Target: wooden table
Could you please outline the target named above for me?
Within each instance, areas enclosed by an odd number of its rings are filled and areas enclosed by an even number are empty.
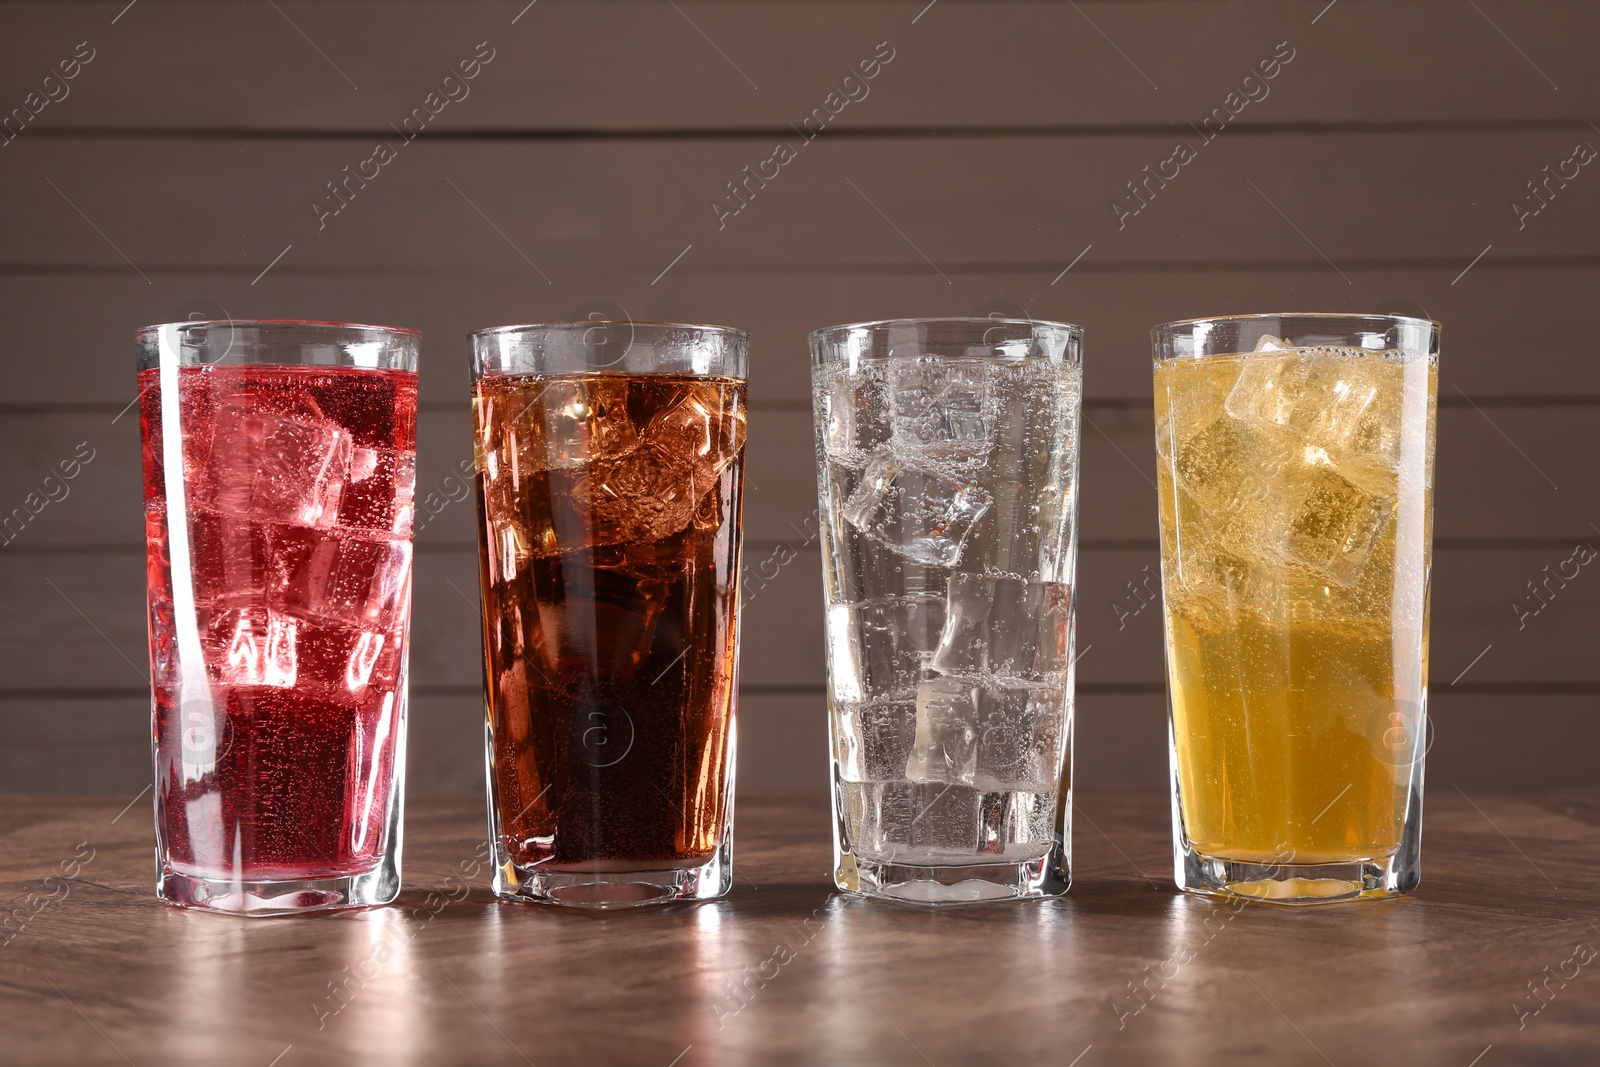
[[[415,796],[409,804],[404,891],[396,907],[294,919],[250,920],[172,910],[153,899],[149,797],[98,799],[31,797],[0,799],[0,902],[36,911],[0,951],[0,1060],[6,1063],[311,1065],[359,1061],[430,1064],[941,1064],[1438,1064],[1450,1067],[1600,1063],[1600,791],[1535,800],[1463,793],[1435,782],[1426,817],[1424,884],[1414,899],[1289,910],[1254,904],[1237,909],[1177,895],[1171,888],[1165,796],[1146,791],[1079,793],[1075,887],[1062,901],[932,910],[844,899],[829,886],[827,812],[814,800],[746,799],[738,811],[737,880],[729,900],[706,905],[607,914],[495,903],[481,869],[469,888],[448,876],[473,868],[484,823],[478,796]],[[66,860],[76,878],[44,883]]]

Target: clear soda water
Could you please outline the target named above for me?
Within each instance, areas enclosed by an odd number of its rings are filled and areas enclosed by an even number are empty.
[[[821,497],[834,781],[842,852],[860,863],[936,867],[1014,863],[1042,858],[1061,845],[1070,766],[1077,447],[1081,386],[1079,366],[1040,359],[898,357],[822,364],[813,377]]]

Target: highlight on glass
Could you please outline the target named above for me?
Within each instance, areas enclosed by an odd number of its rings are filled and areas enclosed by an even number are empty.
[[[836,885],[849,892],[921,903],[956,903],[1059,895],[1070,883],[1074,588],[1082,333],[1076,325],[1025,320],[905,319],[830,327],[812,333],[813,400],[822,522]]]
[[[730,889],[737,672],[740,521],[746,417],[747,336],[723,326],[580,322],[501,327],[472,334],[485,668],[489,815],[497,894],[511,898],[601,908],[719,897]]]
[[[1154,329],[1154,384],[1173,799],[1175,876],[1183,890],[1292,904],[1407,893],[1419,882],[1439,325],[1426,320],[1384,315],[1278,314],[1191,320]]]
[[[224,320],[147,326],[136,333],[143,450],[159,897],[180,906],[254,915],[387,903],[397,896],[400,880],[419,336],[407,330],[342,323]]]

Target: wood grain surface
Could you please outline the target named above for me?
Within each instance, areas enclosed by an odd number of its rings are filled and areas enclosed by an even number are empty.
[[[494,902],[482,865],[479,797],[415,796],[408,805],[403,893],[393,908],[263,921],[177,911],[153,899],[148,798],[7,798],[0,803],[0,899],[21,914],[0,954],[0,1060],[31,1064],[305,1065],[360,1062],[398,1064],[976,1064],[980,1063],[1265,1065],[1391,1063],[1446,1067],[1594,1063],[1600,1056],[1600,936],[1594,904],[1600,885],[1600,795],[1593,790],[1532,798],[1462,792],[1444,780],[1430,782],[1421,889],[1410,899],[1293,910],[1183,898],[1171,888],[1166,798],[1156,790],[1079,791],[1073,889],[1061,900],[937,911],[844,898],[831,891],[825,804],[773,798],[744,800],[737,813],[736,884],[724,902],[609,915]]]
[[[1474,788],[1583,785],[1595,777],[1579,754],[1600,742],[1593,640],[1600,627],[1600,582],[1585,569],[1534,615],[1532,590],[1582,542],[1600,545],[1600,362],[1593,357],[1592,295],[1600,278],[1600,167],[1570,163],[1579,144],[1600,147],[1600,8],[1561,0],[1416,0],[972,2],[566,2],[9,2],[0,0],[0,442],[0,517],[13,514],[75,448],[94,450],[69,491],[0,541],[0,787],[62,793],[138,786],[148,770],[132,329],[194,314],[390,322],[423,330],[418,496],[442,502],[417,535],[412,780],[419,788],[471,788],[480,776],[472,518],[458,476],[469,451],[467,330],[590,314],[729,323],[752,331],[741,783],[748,790],[822,789],[822,626],[805,333],[822,325],[880,317],[1021,313],[1082,323],[1087,330],[1078,601],[1080,780],[1109,786],[1163,781],[1160,625],[1137,592],[1156,562],[1148,330],[1159,322],[1196,315],[1303,309],[1420,313],[1443,321],[1432,660],[1435,770]],[[1198,153],[1175,177],[1128,191],[1183,141]],[[728,191],[781,142],[797,153],[772,179]],[[346,178],[382,142],[396,147],[374,178]],[[430,110],[423,132],[409,143],[394,129],[419,106]],[[464,83],[443,83],[468,57],[493,55]],[[1229,119],[1212,140],[1194,129],[1221,106]],[[794,129],[820,107],[829,118],[814,140]],[[892,54],[870,79],[844,82],[869,57]]]

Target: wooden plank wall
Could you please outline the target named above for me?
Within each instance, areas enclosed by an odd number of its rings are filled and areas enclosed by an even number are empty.
[[[1600,279],[1600,167],[1578,162],[1600,144],[1597,8],[1564,0],[1232,2],[561,3],[117,2],[0,4],[0,275],[0,512],[22,502],[64,457],[93,450],[64,499],[49,503],[0,554],[0,790],[135,791],[147,780],[143,611],[132,329],[192,312],[408,324],[425,332],[419,494],[448,491],[469,450],[465,332],[481,325],[612,313],[743,325],[754,334],[741,789],[822,789],[825,763],[821,618],[804,333],[817,326],[866,318],[1021,311],[1087,326],[1079,619],[1079,781],[1159,785],[1165,774],[1159,610],[1146,607],[1156,562],[1148,328],[1163,320],[1212,313],[1302,309],[1422,312],[1443,321],[1433,648],[1434,787],[1543,787],[1594,780],[1600,577],[1569,563],[1580,543],[1600,544],[1594,295]],[[451,502],[419,533],[416,572],[412,785],[474,788],[482,775],[471,505]],[[1194,155],[1134,199],[1128,189],[1182,144]],[[768,175],[731,199],[748,166]],[[363,164],[367,179],[328,191]]]

